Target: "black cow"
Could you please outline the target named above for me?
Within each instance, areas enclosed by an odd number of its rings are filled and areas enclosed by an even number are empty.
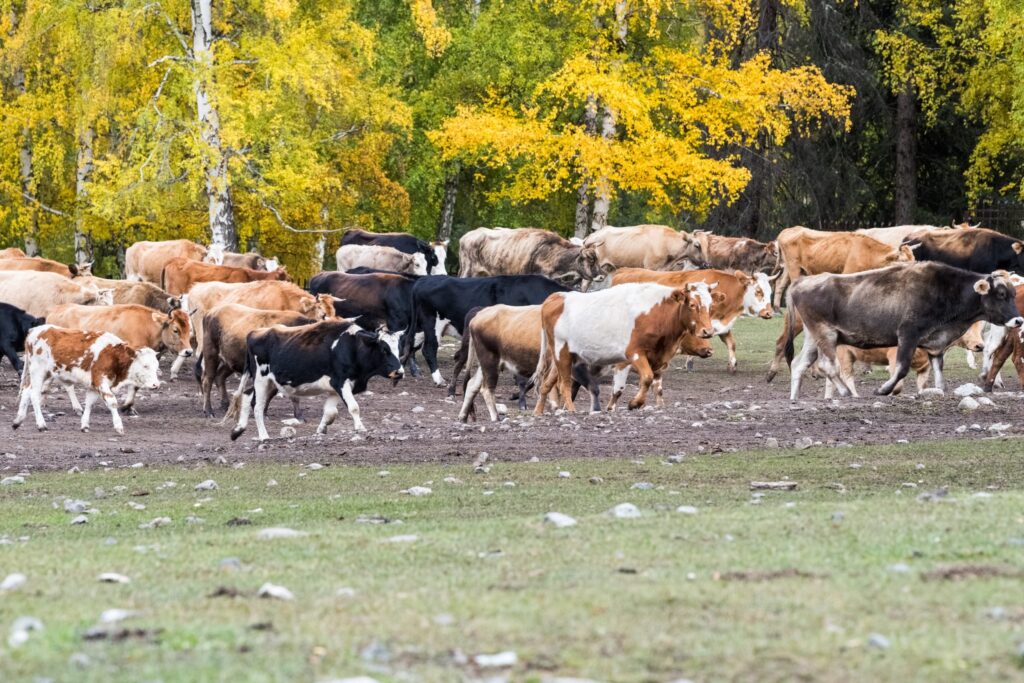
[[[250,409],[254,409],[259,439],[263,441],[269,438],[264,422],[265,410],[270,401],[279,391],[289,398],[328,394],[317,433],[324,434],[337,415],[339,402],[344,399],[357,431],[365,431],[354,396],[365,391],[370,378],[376,376],[388,377],[396,381],[404,375],[401,365],[389,344],[378,335],[367,331],[352,322],[330,320],[314,324],[288,328],[278,326],[252,331],[247,336],[246,364],[239,389],[234,396],[234,408],[238,410],[238,421],[231,433],[231,440],[237,439],[247,427]]]
[[[948,346],[965,333],[978,320],[1018,328],[1024,321],[1014,301],[1015,290],[1004,270],[989,275],[976,273],[935,262],[905,264],[849,275],[824,274],[802,278],[791,287],[788,297],[789,332],[785,341],[786,362],[792,363],[795,318],[798,314],[804,322],[805,342],[801,354],[791,369],[791,401],[798,397],[802,375],[816,360],[842,396],[850,396],[850,390],[841,376],[836,361],[836,346],[841,344],[868,349],[898,346],[895,372],[875,393],[887,396],[909,371],[915,350],[919,347],[928,353],[937,389],[944,390],[943,355]]]
[[[308,284],[309,291],[314,295],[324,293],[330,294],[343,301],[335,301],[335,312],[339,316],[355,320],[364,329],[378,331],[391,344],[395,354],[399,356],[400,340],[413,327],[412,292],[414,281],[404,276],[378,273],[358,274],[331,272],[322,272],[313,277]]]
[[[19,355],[24,349],[25,338],[30,329],[45,323],[45,319],[33,317],[21,309],[10,304],[0,303],[0,352],[9,359],[15,370],[20,373],[23,367],[23,363]]]
[[[460,278],[448,276],[428,276],[421,278],[415,283],[412,293],[415,325],[413,330],[424,334],[422,351],[436,386],[445,386],[444,381],[438,368],[437,355],[439,340],[443,332],[450,326],[459,336],[463,335],[466,317],[471,309],[499,304],[516,306],[541,304],[552,293],[569,291],[568,287],[540,275],[504,275],[470,278]],[[411,358],[411,338],[407,338],[404,353]],[[453,378],[452,387],[456,384]]]
[[[976,228],[967,230],[939,230],[913,234],[903,241],[914,249],[914,257],[916,261],[936,261],[974,272],[989,273],[999,270],[1004,270],[1024,274],[1024,242],[992,230]]]
[[[439,260],[439,253],[447,254],[447,242],[437,243],[432,244],[406,233],[375,233],[357,229],[345,231],[342,237],[341,245],[367,245],[386,246],[408,254],[422,253],[426,260],[428,274],[444,274],[445,268],[443,260]]]

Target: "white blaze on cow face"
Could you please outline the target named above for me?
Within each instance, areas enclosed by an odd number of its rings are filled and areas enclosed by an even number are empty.
[[[687,290],[690,294],[701,306],[710,311],[712,301],[711,290],[718,286],[717,282],[710,285],[704,282],[696,282],[687,285]]]
[[[435,243],[431,246],[437,258],[438,264],[435,266],[430,274],[437,275],[443,275],[447,274],[445,265],[447,256],[447,248],[448,242],[446,241],[439,243]]]
[[[392,333],[386,331],[386,329],[382,327],[378,332],[380,339],[385,342],[396,358],[400,358],[399,341],[405,330]]]
[[[418,275],[428,275],[428,269],[426,256],[421,253],[412,254],[413,270],[413,274]]]
[[[761,317],[767,319],[772,318],[772,294],[770,278],[764,273],[759,272],[754,275],[754,280],[746,288],[744,292],[744,314],[751,317]]]
[[[266,271],[270,272],[274,272],[278,270],[280,266],[279,260],[275,257],[266,259],[265,266]]]
[[[139,388],[146,389],[157,389],[160,385],[160,374],[158,358],[154,350],[147,348],[138,349],[137,354],[128,371],[128,381]]]

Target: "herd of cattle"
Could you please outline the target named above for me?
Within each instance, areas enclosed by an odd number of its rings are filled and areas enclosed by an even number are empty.
[[[917,372],[919,390],[931,379],[943,390],[943,354],[954,345],[986,353],[982,384],[991,391],[1003,363],[1010,357],[1024,382],[1024,339],[1006,330],[1021,327],[1024,302],[1024,243],[1001,233],[964,224],[950,227],[905,226],[836,233],[789,227],[770,243],[651,225],[604,228],[580,242],[540,229],[479,228],[464,235],[459,242],[459,277],[446,275],[447,243],[429,243],[403,233],[346,232],[336,255],[338,270],[319,273],[301,289],[275,260],[255,254],[234,254],[185,240],[139,242],[126,249],[124,281],[92,277],[89,264],[65,265],[10,249],[0,250],[0,350],[22,375],[15,429],[32,406],[37,427],[44,430],[43,393],[54,380],[65,388],[86,432],[95,400],[102,399],[112,415],[115,431],[124,433],[119,411],[132,409],[137,390],[160,386],[158,355],[173,353],[172,380],[192,355],[206,416],[215,416],[211,393],[218,387],[225,420],[234,419],[231,439],[238,438],[254,415],[260,440],[269,439],[264,416],[269,401],[279,393],[291,399],[299,419],[301,397],[327,395],[317,433],[325,433],[343,400],[357,430],[364,429],[355,398],[374,376],[399,381],[407,369],[417,375],[416,352],[422,354],[434,383],[454,393],[466,369],[460,420],[475,419],[475,397],[481,393],[491,420],[500,419],[494,393],[502,369],[515,375],[521,410],[530,387],[536,386],[535,412],[562,407],[572,412],[579,388],[588,390],[593,411],[599,411],[599,377],[604,368],[613,367],[612,391],[605,408],[614,410],[631,371],[639,375],[639,390],[628,407],[643,407],[651,390],[663,405],[663,375],[676,354],[709,358],[714,335],[726,344],[730,372],[738,367],[732,327],[740,316],[771,318],[788,290],[785,323],[768,376],[770,382],[784,361],[791,366],[791,400],[798,399],[802,376],[813,364],[827,377],[825,397],[855,395],[853,362],[888,365],[890,376],[876,393],[898,392],[910,368]],[[441,337],[461,337],[450,383],[443,379],[437,357]],[[241,374],[239,386],[229,399],[226,380]],[[795,359],[794,338],[803,330],[805,346]],[[77,401],[75,386],[85,389],[84,406]],[[115,392],[126,391],[120,406]]]

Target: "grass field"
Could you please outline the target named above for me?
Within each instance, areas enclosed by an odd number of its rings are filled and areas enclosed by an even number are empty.
[[[615,681],[718,680],[988,680],[1022,678],[1020,644],[1024,639],[1024,597],[1020,576],[974,576],[970,573],[1014,573],[1024,565],[1024,499],[1018,441],[984,443],[698,455],[673,465],[657,461],[566,461],[494,465],[488,474],[475,474],[469,465],[395,468],[387,477],[366,468],[266,466],[110,470],[75,474],[40,474],[3,488],[0,503],[0,569],[27,574],[27,584],[0,596],[5,628],[19,615],[37,616],[46,626],[19,648],[2,648],[0,679],[78,681],[314,680],[363,674],[382,680],[448,681],[502,672],[513,680],[541,680],[553,674]],[[136,610],[138,615],[107,627],[112,639],[85,641],[83,636],[109,607]],[[479,671],[472,657],[508,650],[518,653],[514,668]],[[753,505],[750,480],[796,480],[797,491],[768,493]],[[85,525],[71,525],[64,497],[86,499],[98,510]],[[290,588],[292,602],[255,597],[265,581]],[[634,502],[644,514],[640,519],[615,519],[605,512],[619,502]],[[260,528],[287,526],[308,536],[259,541]],[[541,520],[551,510],[577,517],[579,525],[558,530]],[[952,567],[972,567],[961,580],[925,579],[930,571]],[[99,583],[100,572],[119,572],[131,578],[128,584]],[[948,497],[923,503],[918,495],[948,485]],[[434,493],[417,498],[399,492],[413,485],[430,486]],[[217,491],[193,491],[197,482],[214,478]],[[139,525],[165,515],[168,525],[142,529]],[[394,519],[388,524],[362,523],[360,516]],[[396,535],[416,535],[415,542],[387,542]],[[678,505],[695,505],[697,514],[675,512]],[[786,570],[795,576],[772,578],[767,573]]]

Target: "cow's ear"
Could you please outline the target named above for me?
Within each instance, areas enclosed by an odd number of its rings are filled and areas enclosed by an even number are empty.
[[[170,315],[162,313],[158,311],[153,311],[151,315],[154,322],[161,324],[165,326],[169,324],[170,320]]]
[[[1016,241],[1012,244],[1012,248],[1016,254],[1021,254],[1024,250],[1024,244],[1020,241]]]
[[[745,286],[749,285],[754,279],[748,274],[740,270],[735,270],[734,273],[735,277]]]
[[[711,297],[713,302],[722,303],[726,298],[724,294],[720,292],[714,292]]]
[[[686,303],[690,298],[686,290],[680,289],[675,289],[672,294],[672,299],[680,303]]]
[[[979,294],[984,295],[988,294],[991,288],[991,285],[988,279],[981,279],[976,281],[974,285],[974,291]]]

